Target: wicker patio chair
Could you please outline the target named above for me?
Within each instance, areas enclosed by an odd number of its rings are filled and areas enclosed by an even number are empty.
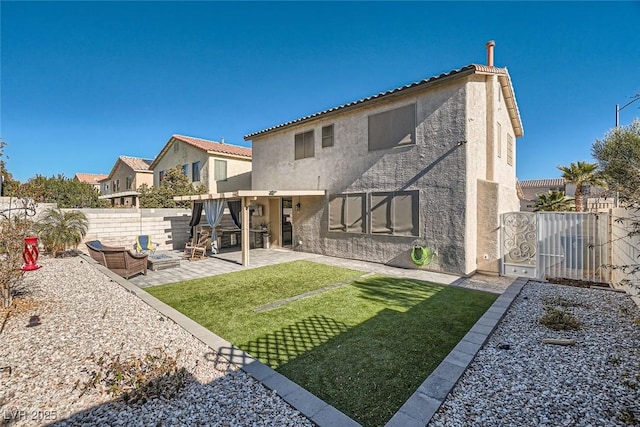
[[[103,248],[101,251],[104,257],[107,269],[108,268],[117,274],[127,279],[139,273],[147,274],[147,268],[148,254],[137,255],[124,248]]]
[[[106,262],[102,250],[106,248],[107,249],[119,249],[124,250],[124,247],[119,247],[109,246],[103,245],[100,240],[95,240],[91,241],[84,242],[89,251],[90,256],[99,263],[104,266],[106,266]]]

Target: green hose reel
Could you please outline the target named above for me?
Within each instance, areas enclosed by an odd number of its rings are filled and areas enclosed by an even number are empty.
[[[434,251],[427,247],[420,246],[418,245],[414,245],[411,252],[411,258],[414,263],[418,266],[422,266],[430,264],[433,258]]]

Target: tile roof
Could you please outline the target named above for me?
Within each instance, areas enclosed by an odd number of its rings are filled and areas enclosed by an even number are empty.
[[[460,77],[475,73],[484,74],[493,74],[505,78],[501,82],[503,88],[509,93],[505,97],[505,101],[509,108],[509,113],[518,137],[523,135],[523,131],[520,117],[508,72],[506,68],[489,67],[485,65],[473,64],[425,79],[383,92],[345,104],[325,110],[297,119],[259,131],[248,134],[244,136],[245,141],[257,136],[292,125],[300,123],[342,110],[353,108],[372,101],[385,97],[397,94],[401,92],[416,90],[453,77]]]
[[[250,158],[252,157],[252,150],[251,148],[234,145],[198,138],[175,134],[171,137],[200,149],[210,152],[243,157]]]
[[[124,156],[120,156],[118,159],[127,165],[135,171],[149,171],[149,165],[154,161],[151,159],[146,159],[134,157]]]
[[[100,180],[103,181],[106,179],[111,179],[117,168],[120,163],[123,163],[130,167],[133,171],[138,172],[152,172],[149,167],[153,160],[127,156],[119,156],[107,178]]]
[[[81,182],[92,184],[96,184],[100,181],[108,177],[108,175],[104,174],[82,173],[76,173],[74,177],[76,179]]]
[[[532,180],[518,181],[522,189],[532,188],[547,187],[559,187],[564,186],[566,182],[564,178],[553,178],[549,179],[542,179]]]

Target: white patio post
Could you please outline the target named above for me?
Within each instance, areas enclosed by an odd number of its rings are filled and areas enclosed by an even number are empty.
[[[241,224],[241,237],[242,259],[242,266],[249,266],[249,250],[250,246],[249,241],[249,210],[248,201],[247,197],[241,197],[241,212],[242,217]]]

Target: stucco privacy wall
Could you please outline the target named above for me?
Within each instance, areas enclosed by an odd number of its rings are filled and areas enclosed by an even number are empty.
[[[466,121],[467,125],[467,191],[467,220],[466,236],[468,255],[466,268],[468,272],[476,270],[494,273],[499,273],[500,246],[499,239],[500,215],[506,212],[519,211],[519,202],[515,188],[516,183],[515,168],[515,135],[498,78],[494,76],[473,75],[469,77],[469,81],[466,87],[467,97]],[[509,164],[506,150],[508,137],[512,138],[513,162]]]
[[[160,244],[158,250],[182,249],[189,238],[189,224],[191,217],[191,211],[187,209],[166,209],[77,209],[86,215],[89,222],[88,232],[83,241],[100,240],[106,245],[132,247],[137,235],[150,235],[153,241]],[[74,209],[63,209],[63,211],[69,211]]]
[[[428,269],[456,272],[466,272],[465,246],[466,188],[466,144],[457,144],[466,139],[465,126],[465,78],[448,83],[444,82],[427,89],[407,95],[390,97],[369,106],[365,106],[260,136],[253,138],[253,190],[309,190],[324,189],[330,194],[381,191],[420,190],[419,236],[413,237],[329,232],[326,199],[315,197],[302,197],[300,212],[294,213],[294,243],[302,242],[295,249],[335,256],[347,257],[415,268],[410,258],[410,249],[415,242],[436,249],[437,257]],[[368,147],[368,116],[407,105],[416,102],[416,144],[369,152]],[[294,161],[294,135],[311,129],[315,131],[315,157]],[[321,148],[321,127],[334,124],[334,146]]]
[[[640,215],[633,209],[616,208],[611,210],[612,215],[611,228],[611,240],[612,254],[611,261],[613,266],[640,266],[640,235],[628,236],[633,229],[633,222],[640,222]],[[640,305],[640,271],[630,274],[618,268],[612,270],[612,283],[614,287],[625,289],[629,294],[633,296],[637,304]]]

